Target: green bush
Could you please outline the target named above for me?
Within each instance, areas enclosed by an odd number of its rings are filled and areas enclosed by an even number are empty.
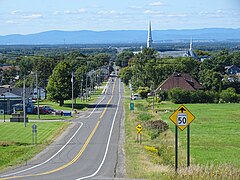
[[[169,91],[168,92],[169,99],[174,103],[180,104],[181,103],[217,103],[219,100],[218,94],[216,92],[210,91],[205,91],[201,90],[193,91],[184,90],[177,88],[175,88]]]
[[[239,102],[239,95],[237,94],[235,89],[233,88],[229,88],[225,90],[223,90],[220,94],[220,98],[223,102],[230,103],[235,103]]]
[[[150,89],[147,87],[139,87],[137,91],[138,93],[141,97],[143,99],[147,98],[147,94],[150,93]]]
[[[145,121],[147,121],[151,119],[153,116],[153,115],[146,113],[141,113],[137,116],[138,120]]]

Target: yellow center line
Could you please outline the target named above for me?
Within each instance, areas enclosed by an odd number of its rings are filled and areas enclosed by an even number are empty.
[[[36,176],[47,175],[61,170],[69,166],[77,161],[80,157],[88,145],[90,141],[95,133],[99,125],[101,120],[107,109],[113,97],[113,93],[115,88],[115,85],[116,81],[114,81],[114,84],[112,89],[112,93],[111,97],[107,103],[107,104],[99,119],[96,124],[96,125],[87,139],[81,149],[73,159],[69,162],[65,164],[64,165],[50,171],[42,172],[44,173],[32,174],[20,176],[14,176],[0,179],[0,180],[4,180],[18,178],[31,177]]]

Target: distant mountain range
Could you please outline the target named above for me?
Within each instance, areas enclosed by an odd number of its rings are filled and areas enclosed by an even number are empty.
[[[15,34],[3,36],[0,36],[0,45],[17,45],[21,44],[25,45],[46,44],[101,44],[124,43],[145,43],[147,38],[147,31],[143,30],[129,30],[95,31],[82,30],[80,31],[61,31],[55,30],[53,31],[48,31],[34,34],[24,35]],[[240,40],[240,28],[236,29],[226,28],[207,28],[205,29],[177,30],[156,30],[152,31],[153,37],[154,42],[184,41],[188,40],[192,38],[197,41],[231,41]]]

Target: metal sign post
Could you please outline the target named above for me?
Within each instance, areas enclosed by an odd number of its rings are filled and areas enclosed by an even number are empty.
[[[32,144],[37,144],[37,126],[38,125],[34,124],[32,126]],[[35,141],[35,142],[34,143],[34,141]]]
[[[136,142],[139,142],[141,145],[142,141],[142,127],[139,123],[136,127],[137,131],[137,137]]]
[[[178,127],[182,132],[187,126],[187,167],[191,166],[190,165],[190,124],[195,118],[195,116],[183,105],[181,105],[169,118],[175,125],[175,170],[177,173],[178,165]]]

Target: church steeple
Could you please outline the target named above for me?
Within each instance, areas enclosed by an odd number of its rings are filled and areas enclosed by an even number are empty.
[[[147,44],[147,48],[151,48],[152,46],[152,42],[153,42],[152,38],[151,25],[151,21],[149,22],[148,35]]]
[[[192,39],[191,37],[190,44],[190,50],[192,50]]]

